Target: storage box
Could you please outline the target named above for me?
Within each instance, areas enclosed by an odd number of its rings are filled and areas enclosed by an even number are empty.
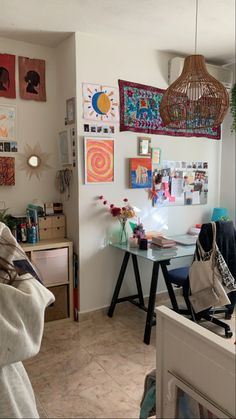
[[[45,286],[51,286],[55,284],[65,283],[69,281],[68,274],[68,248],[62,248],[58,249],[49,250],[41,251],[36,251],[32,252],[32,261],[37,268],[42,278],[42,280]]]
[[[61,214],[63,215],[55,215],[51,216],[39,217],[39,230],[40,240],[49,239],[60,238],[65,237],[65,215]]]
[[[55,298],[55,302],[53,303],[48,307],[47,308],[45,312],[45,321],[51,321],[66,318],[69,316],[69,307],[68,290],[68,286],[66,285],[60,285],[62,286],[58,286],[47,288],[54,294]]]

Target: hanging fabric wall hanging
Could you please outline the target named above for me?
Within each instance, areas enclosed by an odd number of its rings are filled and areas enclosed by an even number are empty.
[[[160,115],[160,106],[165,90],[154,87],[122,80],[119,80],[120,102],[120,131],[132,131],[151,134],[188,137],[205,137],[219,140],[221,136],[220,126],[196,131],[197,130],[187,130],[184,128],[180,129],[165,127]]]
[[[205,58],[201,55],[196,55],[197,45],[197,30],[198,8],[198,0],[196,0],[196,14],[195,37],[195,54],[185,58],[183,70],[179,78],[173,83],[169,87],[164,94],[160,106],[160,111],[161,117],[165,126],[179,129],[191,130],[195,130],[213,128],[219,126],[222,122],[229,106],[229,95],[225,88],[221,83],[208,73],[205,62]]]

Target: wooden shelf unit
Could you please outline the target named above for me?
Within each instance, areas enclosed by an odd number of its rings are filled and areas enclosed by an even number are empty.
[[[42,240],[34,244],[28,243],[21,243],[22,248],[28,255],[30,259],[33,259],[33,252],[52,250],[61,249],[67,249],[68,253],[67,267],[68,273],[68,280],[64,280],[59,282],[47,283],[45,287],[52,289],[59,286],[66,285],[68,286],[68,301],[69,305],[68,309],[69,317],[73,320],[73,242],[67,239],[63,238],[59,239]]]

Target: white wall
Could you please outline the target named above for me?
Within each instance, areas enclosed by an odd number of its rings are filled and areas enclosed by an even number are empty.
[[[16,54],[16,99],[0,98],[0,104],[4,104],[15,105],[17,110],[17,123],[16,140],[18,144],[19,153],[24,153],[24,144],[28,143],[29,145],[34,146],[37,142],[41,145],[42,152],[51,154],[48,163],[52,168],[44,171],[40,180],[33,176],[29,179],[26,175],[26,171],[18,171],[19,161],[18,153],[1,153],[1,156],[10,156],[16,158],[16,167],[15,186],[8,187],[4,186],[0,186],[0,200],[5,201],[6,206],[11,214],[21,214],[25,212],[26,205],[34,199],[39,199],[43,201],[57,201],[60,197],[55,188],[55,176],[58,163],[57,137],[56,134],[57,116],[56,101],[56,71],[55,50],[50,48],[3,38],[0,38],[0,49],[1,53]],[[39,102],[31,100],[23,100],[19,98],[18,71],[18,56],[41,59],[46,60],[46,88],[47,102]]]
[[[235,145],[236,137],[236,133],[231,131],[232,120],[232,116],[229,111],[223,123],[223,134],[222,149],[221,172],[221,181],[220,206],[228,208],[229,214],[231,219],[236,223],[235,202],[236,197],[235,194],[236,183],[235,185],[236,178],[235,168],[236,150]]]
[[[57,138],[59,132],[62,131],[67,130],[70,137],[70,131],[73,126],[76,130],[76,124],[65,126],[66,106],[66,100],[72,97],[75,97],[76,91],[76,65],[75,42],[75,36],[72,35],[59,45],[56,49],[56,54],[57,84],[56,82],[57,90]],[[78,165],[76,161],[76,167],[69,167],[72,171],[72,178],[70,190],[70,198],[67,193],[62,194],[61,198],[63,203],[63,206],[67,221],[67,237],[74,241],[74,250],[78,252],[79,227],[78,224]]]
[[[209,162],[209,196],[207,205],[190,207],[184,206],[165,209],[164,213],[158,209],[153,210],[145,190],[134,190],[128,188],[128,158],[137,156],[137,137],[140,133],[124,132],[118,132],[118,124],[115,139],[116,143],[115,164],[115,184],[83,185],[83,127],[84,121],[82,117],[82,82],[99,83],[118,87],[117,79],[122,79],[163,88],[167,88],[167,76],[168,54],[126,43],[121,43],[119,39],[103,38],[95,37],[77,33],[76,38],[78,119],[79,143],[79,181],[80,269],[80,302],[81,312],[87,311],[109,305],[122,259],[123,253],[106,246],[106,240],[110,234],[110,230],[116,223],[95,198],[102,194],[111,202],[120,205],[124,197],[128,198],[131,204],[142,209],[141,215],[144,225],[148,229],[157,227],[156,219],[160,216],[167,220],[168,228],[170,233],[183,233],[187,231],[188,227],[198,222],[208,221],[213,207],[219,204],[220,164],[220,142],[204,138],[187,138],[151,135],[152,145],[162,147],[162,159],[177,160],[203,160]],[[148,294],[151,271],[151,263],[141,263],[141,273],[146,279],[144,293]],[[123,289],[123,293],[132,292],[133,272],[129,271],[130,277]],[[161,283],[158,290],[165,288]]]

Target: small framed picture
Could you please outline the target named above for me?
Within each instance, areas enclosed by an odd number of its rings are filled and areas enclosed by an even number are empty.
[[[161,161],[161,149],[158,147],[154,147],[156,148],[152,148],[152,164],[155,165],[160,165]]]
[[[114,138],[92,137],[84,137],[84,152],[85,184],[108,183],[114,182]]]
[[[147,137],[138,137],[138,155],[143,156],[150,156],[151,154],[151,138]]]
[[[75,97],[73,97],[66,100],[66,116],[67,124],[74,124],[75,122]]]
[[[71,141],[69,137],[68,132],[66,129],[65,131],[59,132],[59,144],[60,160],[62,165],[68,165],[72,164],[72,156]]]

